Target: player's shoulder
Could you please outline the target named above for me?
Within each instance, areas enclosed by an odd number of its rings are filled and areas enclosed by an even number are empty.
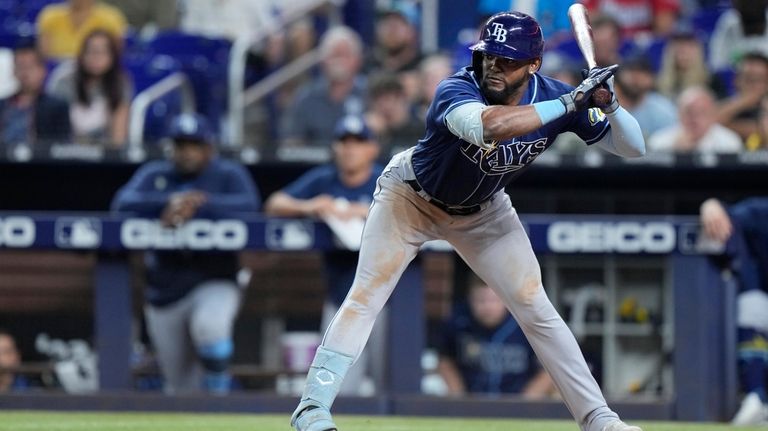
[[[438,94],[443,92],[460,89],[473,89],[479,92],[479,86],[475,78],[471,67],[464,67],[452,75],[444,79],[438,84],[437,89]]]
[[[537,101],[554,99],[565,93],[570,92],[574,87],[568,84],[548,76],[543,75],[539,73],[535,73],[534,78],[536,82],[536,89],[538,94]]]
[[[152,160],[145,163],[137,170],[137,175],[141,174],[146,175],[151,175],[171,173],[175,170],[173,163],[167,160]]]
[[[373,164],[372,171],[372,177],[377,178],[382,174],[385,168],[386,167],[382,164],[377,162]]]
[[[331,163],[327,163],[312,168],[305,172],[300,178],[309,183],[320,182],[328,182],[332,181],[337,177],[338,173],[338,169]]]

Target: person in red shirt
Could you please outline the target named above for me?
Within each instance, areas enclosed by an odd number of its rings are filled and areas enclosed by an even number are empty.
[[[657,36],[665,36],[670,34],[674,28],[680,8],[680,0],[581,0],[591,14],[603,14],[611,16],[618,21],[622,28],[623,36],[632,37],[645,33],[652,33]]]

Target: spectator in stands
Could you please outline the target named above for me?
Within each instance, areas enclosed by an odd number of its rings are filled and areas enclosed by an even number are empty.
[[[700,210],[700,218],[705,235],[721,243],[727,243],[726,252],[731,258],[731,268],[736,271],[739,283],[739,293],[737,299],[737,328],[740,383],[745,394],[740,407],[731,423],[736,426],[763,425],[768,421],[768,399],[766,383],[768,375],[768,291],[768,232],[765,221],[768,217],[768,200],[764,198],[752,198],[727,206],[712,197],[702,204]]]
[[[753,52],[745,55],[739,64],[735,80],[736,94],[722,102],[719,107],[718,118],[720,123],[736,132],[742,139],[746,139],[749,135],[757,131],[757,119],[760,102],[768,93],[768,57],[762,54]]]
[[[657,80],[660,93],[671,100],[676,100],[682,91],[691,86],[711,86],[711,78],[705,62],[704,53],[704,46],[694,33],[689,31],[681,31],[673,34],[669,39],[663,50],[661,65]]]
[[[364,68],[367,74],[386,72],[397,74],[410,100],[414,100],[418,92],[418,67],[422,57],[420,50],[418,32],[419,13],[414,3],[398,2],[390,9],[382,11],[377,18],[375,28],[375,41]]]
[[[127,27],[126,19],[119,10],[98,0],[69,0],[64,3],[57,3],[46,6],[37,17],[37,28],[39,47],[45,57],[57,59],[71,58],[78,54],[86,37],[96,30],[103,30],[111,35],[120,43],[125,34]]]
[[[651,135],[648,144],[649,151],[675,152],[680,153],[739,153],[742,149],[742,142],[738,135],[717,122],[717,105],[713,94],[709,89],[702,87],[691,87],[683,91],[678,100],[678,107],[680,118],[679,124],[663,129]]]
[[[378,179],[383,167],[376,163],[380,148],[362,116],[348,116],[341,119],[335,126],[333,149],[334,163],[314,168],[281,190],[274,193],[265,203],[265,212],[270,215],[285,217],[315,217],[325,220],[332,218],[342,220],[365,220]],[[337,250],[324,253],[326,282],[328,293],[324,307],[321,328],[324,332],[346,296],[354,278],[358,257],[357,251]],[[380,364],[373,364],[384,356],[379,353],[384,342],[382,329],[386,326],[380,316],[369,341],[372,351],[362,353],[370,356],[361,358],[346,377],[342,389],[343,394],[357,394],[364,376],[378,373],[382,368]],[[376,378],[380,383],[381,376],[377,374]]]
[[[120,10],[124,15],[130,27],[137,31],[148,31],[153,33],[158,30],[163,30],[175,28],[178,23],[179,12],[176,0],[105,0],[106,3],[110,4]]]
[[[714,72],[732,68],[739,64],[741,57],[747,53],[756,52],[768,57],[768,0],[731,0],[733,7],[722,14],[718,20],[709,42],[709,65]]]
[[[423,59],[419,67],[420,74],[419,87],[420,91],[416,102],[418,106],[417,110],[420,121],[424,121],[426,117],[426,112],[434,97],[438,85],[441,81],[454,73],[450,57],[443,54],[433,54]]]
[[[603,67],[615,64],[620,64],[624,65],[619,51],[622,43],[621,27],[616,19],[607,15],[597,15],[591,22],[593,33],[595,61],[597,65]]]
[[[658,36],[665,36],[670,34],[673,30],[680,11],[680,5],[678,0],[581,0],[592,14],[600,13],[611,16],[619,23],[623,36],[634,37],[641,35],[648,36],[652,34]]]
[[[768,150],[768,95],[762,99],[761,106],[758,116],[758,127],[757,131],[749,135],[745,141],[745,148],[749,151],[764,151]]]
[[[470,393],[498,394],[509,393],[517,393],[532,398],[541,398],[550,395],[555,388],[549,376],[541,367],[522,330],[493,289],[473,274],[470,280],[466,303],[462,304],[454,315],[444,324],[439,349],[438,371],[447,384],[449,395],[459,395]]]
[[[83,144],[97,144],[112,148],[120,148],[125,144],[127,136],[129,109],[133,91],[131,82],[122,68],[120,50],[117,40],[108,31],[96,30],[85,39],[81,51],[78,56],[72,72],[53,84],[52,93],[69,101],[70,105],[70,116],[75,142]]]
[[[298,7],[302,7],[303,2],[288,2],[280,0],[215,0],[184,0],[181,4],[180,24],[183,31],[188,33],[210,37],[223,38],[234,40],[241,37],[251,37],[263,32],[269,33],[282,30],[283,23],[279,17],[286,15],[294,4]]]
[[[655,75],[649,62],[644,57],[636,57],[623,63],[615,78],[617,96],[622,105],[636,118],[646,139],[657,131],[677,123],[677,110],[674,104],[669,100],[655,91]]]
[[[203,388],[212,393],[226,393],[230,387],[230,375],[226,372],[233,352],[232,327],[243,295],[236,281],[239,267],[237,251],[201,251],[183,250],[149,251],[145,255],[147,281],[145,315],[149,334],[155,349],[164,379],[164,390],[169,393],[191,392]],[[198,114],[182,114],[171,121],[169,137],[173,140],[173,161],[152,161],[142,166],[125,186],[118,191],[112,203],[112,212],[158,219],[167,235],[172,235],[173,230],[184,229],[187,222],[194,218],[212,219],[235,218],[254,213],[259,209],[260,201],[258,190],[247,171],[237,162],[216,158],[211,129],[203,116]]]
[[[369,78],[369,97],[368,101],[369,109],[366,115],[367,122],[376,135],[382,147],[381,155],[382,160],[389,160],[393,154],[404,150],[414,145],[424,134],[424,122],[417,117],[413,106],[410,102],[400,81],[395,74],[384,72]]]
[[[322,58],[321,75],[298,90],[295,98],[281,120],[282,147],[311,147],[325,149],[329,147],[334,138],[333,132],[335,123],[346,115],[361,115],[365,109],[366,82],[364,76],[360,74],[363,45],[358,35],[348,27],[339,26],[328,30],[323,36],[320,42],[320,47]]]
[[[14,75],[20,84],[16,93],[9,98],[0,100],[0,139],[5,150],[10,151],[18,145],[25,145],[33,147],[38,143],[69,142],[70,137],[70,126],[67,101],[43,93],[43,86],[46,75],[45,61],[34,45],[18,47],[14,52]]]
[[[399,3],[396,7],[382,11],[377,18],[375,26],[375,43],[371,50],[371,55],[366,59],[366,72],[378,72],[382,71],[396,73],[416,70],[422,57],[420,53],[418,34],[418,12],[415,7],[406,3]]]
[[[29,384],[23,376],[17,374],[14,370],[21,365],[21,356],[14,339],[11,333],[1,328],[0,329],[0,394],[13,391],[27,388]]]

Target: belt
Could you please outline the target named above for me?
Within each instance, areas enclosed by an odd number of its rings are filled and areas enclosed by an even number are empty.
[[[470,206],[452,206],[430,197],[426,193],[422,193],[423,189],[414,178],[411,180],[405,180],[405,183],[411,187],[417,193],[431,204],[435,206],[450,215],[456,215],[461,216],[470,215],[478,212],[482,209],[482,205],[478,204]]]

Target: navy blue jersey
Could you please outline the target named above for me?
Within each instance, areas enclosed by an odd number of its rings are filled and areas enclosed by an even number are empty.
[[[180,174],[171,161],[153,161],[141,166],[128,183],[119,190],[112,203],[112,211],[133,214],[143,217],[159,218],[173,193],[195,190],[207,193],[207,201],[196,212],[195,217],[213,219],[232,217],[240,217],[246,213],[252,214],[259,210],[260,204],[259,192],[250,175],[243,166],[230,160],[213,159],[199,175],[190,176]],[[215,279],[225,279],[234,280],[239,269],[238,254],[234,252],[174,250],[170,251],[149,251],[145,254],[147,283],[146,300],[156,306],[165,306],[180,299],[202,282]]]
[[[539,371],[539,365],[532,349],[517,322],[510,315],[496,328],[489,329],[479,324],[467,311],[459,313],[445,324],[441,335],[442,343],[439,347],[440,355],[452,359],[458,367],[467,392],[475,393],[521,393],[529,380]]]
[[[425,137],[418,142],[412,157],[413,165],[417,180],[423,189],[433,197],[449,205],[473,205],[484,201],[515,179],[540,154],[548,148],[559,134],[568,131],[574,132],[588,144],[596,142],[606,134],[610,126],[604,114],[597,109],[566,115],[528,134],[498,143],[495,149],[488,151],[460,139],[449,130],[446,124],[446,115],[455,108],[469,102],[479,102],[487,105],[471,67],[465,67],[439,84],[433,101],[427,113]],[[537,73],[531,76],[527,91],[521,100],[520,105],[555,99],[574,88],[568,85]]]
[[[345,198],[349,201],[367,205],[371,203],[377,180],[383,169],[381,165],[375,164],[370,177],[366,182],[359,186],[351,188],[343,184],[339,177],[338,169],[333,165],[320,166],[312,169],[284,188],[283,192],[297,199],[310,199],[323,194]],[[340,306],[344,299],[354,279],[358,258],[358,252],[346,250],[327,251],[324,256],[325,264],[324,266],[329,299],[335,306]]]

